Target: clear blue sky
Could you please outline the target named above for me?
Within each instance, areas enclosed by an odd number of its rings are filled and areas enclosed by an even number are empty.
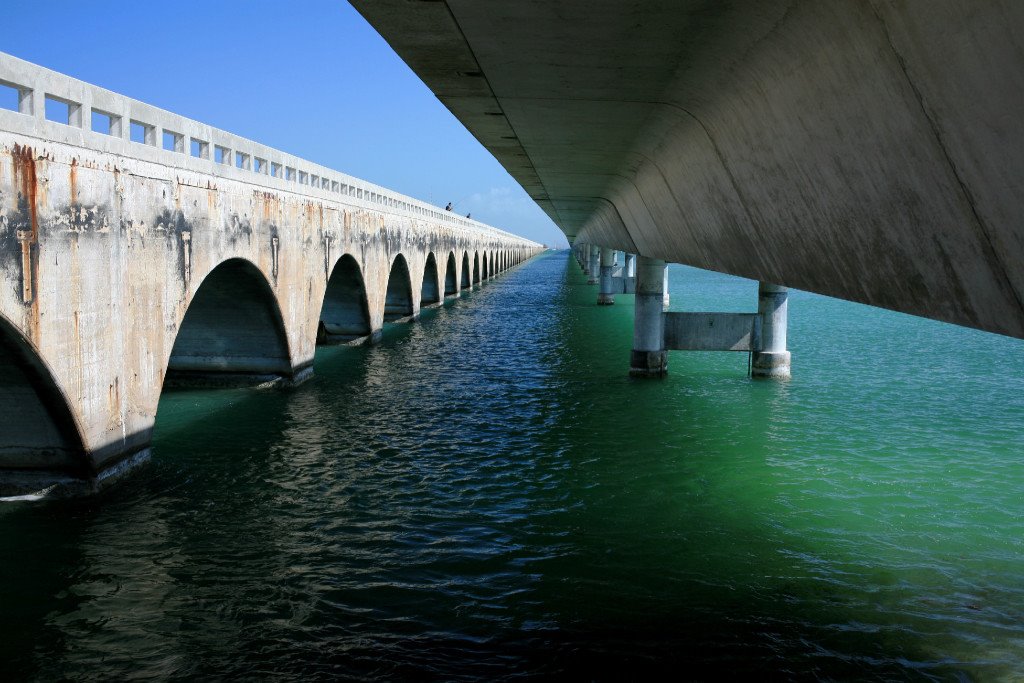
[[[493,157],[474,139],[345,0],[190,0],[101,3],[61,0],[2,0],[4,28],[0,49],[18,57],[249,138],[441,206],[451,200],[459,212],[538,241],[565,246],[564,236]]]

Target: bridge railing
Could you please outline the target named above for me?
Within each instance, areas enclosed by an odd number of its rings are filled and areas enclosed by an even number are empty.
[[[354,177],[295,156],[0,52],[0,130],[27,135],[218,177],[222,177],[301,194],[429,221],[478,234],[487,234],[533,244],[523,238]]]

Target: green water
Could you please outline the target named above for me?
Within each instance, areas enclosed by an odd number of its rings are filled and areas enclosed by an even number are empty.
[[[633,308],[629,295],[604,308],[566,251],[538,258],[410,325],[390,325],[380,346],[319,351],[314,381],[289,392],[171,392],[160,403],[152,462],[118,488],[91,501],[0,504],[0,666],[8,679],[231,678],[317,679],[708,678],[1006,680],[1024,678],[1024,379],[1024,343],[803,293],[791,293],[789,337],[795,379],[787,383],[748,380],[745,354],[672,353],[665,381],[627,378]],[[742,310],[756,308],[756,283],[676,266],[670,268],[673,310]]]

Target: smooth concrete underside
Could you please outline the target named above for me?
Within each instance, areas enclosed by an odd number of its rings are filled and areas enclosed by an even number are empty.
[[[1024,3],[1007,0],[810,0],[785,2],[710,0],[554,0],[480,1],[351,0],[353,4],[448,107],[496,157],[573,241],[611,247],[1024,338],[1024,130],[1019,121],[1024,107]]]

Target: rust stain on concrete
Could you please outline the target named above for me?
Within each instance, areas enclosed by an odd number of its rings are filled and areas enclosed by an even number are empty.
[[[38,347],[40,342],[39,303],[36,293],[38,289],[38,248],[39,224],[37,203],[38,199],[38,186],[34,154],[31,147],[15,144],[12,155],[14,179],[19,190],[20,200],[24,205],[29,215],[30,231],[18,231],[17,238],[21,242],[22,258],[22,281],[23,303],[30,304],[30,313],[27,320],[29,336]]]
[[[78,166],[76,157],[71,159],[69,174],[70,196],[70,202],[72,205],[76,203],[78,199],[77,176],[77,172]]]

